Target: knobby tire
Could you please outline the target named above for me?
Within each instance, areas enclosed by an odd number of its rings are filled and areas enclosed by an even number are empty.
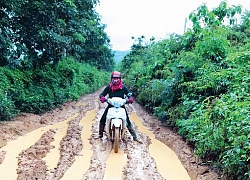
[[[117,153],[118,152],[119,144],[120,138],[119,140],[119,135],[120,131],[119,128],[115,128],[114,131],[114,146],[113,144],[114,148],[114,152]]]

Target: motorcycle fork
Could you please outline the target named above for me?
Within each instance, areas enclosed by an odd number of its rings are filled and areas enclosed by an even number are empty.
[[[111,135],[111,140],[114,140],[115,136],[115,131],[116,127],[113,125],[112,129],[111,127],[111,132],[110,137]],[[121,139],[121,134],[119,133],[119,139]],[[122,132],[121,131],[121,127],[119,127],[119,132]]]

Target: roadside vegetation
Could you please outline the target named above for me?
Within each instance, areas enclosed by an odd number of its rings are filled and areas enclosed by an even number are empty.
[[[172,128],[185,138],[194,149],[196,155],[204,159],[204,163],[221,169],[223,179],[232,179],[246,180],[250,179],[250,39],[250,12],[244,12],[237,23],[236,18],[242,11],[240,6],[229,7],[225,0],[218,7],[210,11],[206,5],[202,5],[195,11],[191,12],[189,18],[194,25],[182,35],[172,34],[166,39],[156,42],[153,37],[148,43],[143,36],[139,37],[131,47],[130,51],[117,66],[124,75],[124,81],[134,93],[137,101],[158,118],[163,124]],[[104,30],[106,26],[100,22],[100,17],[94,10],[99,1],[68,0],[52,1],[46,0],[32,1],[16,0],[0,1],[0,120],[5,121],[9,120],[23,112],[40,114],[51,110],[68,101],[76,100],[82,95],[93,92],[106,84],[109,80],[109,73],[115,68],[114,54],[109,43],[110,41]]]
[[[114,56],[109,44],[110,40],[104,31],[105,25],[101,24],[99,16],[94,9],[99,1],[85,1],[79,0],[75,1],[67,0],[57,1],[43,0],[35,1],[9,0],[0,2],[0,72],[1,76],[0,83],[0,121],[10,120],[21,112],[34,113],[38,114],[49,111],[59,106],[68,101],[76,100],[84,94],[90,93],[98,89],[108,82],[108,78],[107,71],[111,71],[115,65]]]
[[[152,37],[148,43],[143,35],[135,40],[130,52],[119,65],[120,69],[125,76],[124,80],[134,92],[138,102],[143,105],[150,112],[158,117],[165,125],[173,128],[188,141],[190,145],[194,147],[195,154],[204,159],[207,164],[221,169],[223,179],[231,179],[246,180],[250,179],[250,64],[250,12],[244,12],[241,17],[240,22],[236,22],[237,18],[243,9],[239,6],[235,6],[229,7],[227,3],[223,1],[219,6],[210,11],[205,4],[200,6],[195,11],[191,12],[189,18],[193,24],[192,28],[188,29],[183,35],[172,34],[166,39],[156,43]]]

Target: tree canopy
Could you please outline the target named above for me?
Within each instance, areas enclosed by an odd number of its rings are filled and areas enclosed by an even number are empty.
[[[34,68],[43,66],[47,63],[58,63],[62,57],[74,57],[74,59],[80,62],[85,62],[93,65],[100,69],[105,68],[108,70],[112,69],[114,65],[113,54],[109,44],[110,40],[104,30],[105,29],[105,25],[101,23],[98,13],[95,10],[98,1],[92,0],[41,0],[9,0],[0,2],[0,34],[1,38],[0,55],[0,65],[3,66],[8,65],[11,67]]]

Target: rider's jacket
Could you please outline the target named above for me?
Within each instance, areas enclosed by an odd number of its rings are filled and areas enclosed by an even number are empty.
[[[120,97],[124,99],[126,95],[127,97],[129,93],[129,92],[128,88],[124,85],[123,84],[122,89],[118,89],[113,91],[111,90],[109,85],[107,86],[106,86],[102,93],[99,95],[100,99],[103,95],[105,97],[107,95],[110,97],[108,98],[116,97]]]

